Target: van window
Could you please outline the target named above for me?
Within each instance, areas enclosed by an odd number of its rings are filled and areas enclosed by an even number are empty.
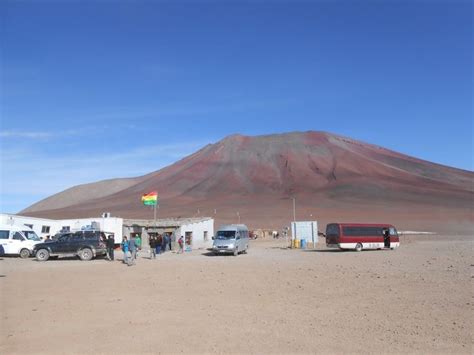
[[[235,237],[235,231],[218,231],[216,237],[216,239],[234,239]]]
[[[50,226],[42,226],[42,230],[41,233],[49,233],[50,231]]]
[[[18,232],[15,232],[12,239],[15,240],[20,240],[20,241],[24,240],[23,236]]]
[[[0,239],[9,239],[9,231],[7,230],[0,230]]]
[[[24,235],[25,235],[28,240],[38,241],[42,241],[41,240],[36,234],[34,231],[22,231]]]
[[[395,228],[391,227],[389,229],[389,234],[392,236],[398,236],[398,234]]]

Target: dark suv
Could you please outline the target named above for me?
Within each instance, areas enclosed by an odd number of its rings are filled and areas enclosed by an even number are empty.
[[[60,236],[57,240],[36,244],[33,251],[38,261],[47,261],[50,257],[67,256],[78,256],[82,260],[90,260],[95,257],[101,255],[106,255],[106,246],[104,241],[106,237],[105,233],[96,231],[78,231],[80,232],[68,233]]]

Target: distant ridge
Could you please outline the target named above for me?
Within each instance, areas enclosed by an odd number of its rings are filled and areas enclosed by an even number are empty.
[[[431,231],[435,230],[466,231],[473,226],[474,173],[421,160],[385,148],[326,132],[309,131],[251,137],[236,134],[229,136],[214,144],[210,144],[193,154],[169,166],[141,177],[109,180],[74,187],[54,195],[27,208],[21,214],[58,218],[65,217],[97,216],[105,210],[124,217],[148,218],[151,211],[141,205],[139,197],[144,192],[158,189],[160,196],[159,215],[164,217],[193,216],[199,213],[214,216],[218,222],[235,222],[238,211],[243,221],[253,227],[280,228],[287,225],[292,217],[290,200],[296,197],[299,219],[317,219],[323,224],[333,220],[368,221],[387,221],[400,224],[404,228],[413,228]]]

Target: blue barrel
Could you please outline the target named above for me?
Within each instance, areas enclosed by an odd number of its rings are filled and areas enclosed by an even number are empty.
[[[301,249],[305,249],[306,247],[306,240],[305,239],[301,239],[301,244],[300,242],[301,248]]]

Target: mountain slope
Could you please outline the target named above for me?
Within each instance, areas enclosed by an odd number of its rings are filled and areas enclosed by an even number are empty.
[[[321,132],[295,133],[251,137],[236,135],[230,136],[215,144],[210,145],[170,166],[142,177],[104,181],[70,189],[39,202],[20,213],[38,216],[63,217],[93,216],[107,210],[116,215],[135,217],[149,217],[151,212],[140,204],[140,194],[157,189],[160,195],[160,216],[194,215],[198,212],[214,215],[219,222],[235,221],[237,213],[253,226],[277,228],[287,224],[292,217],[289,205],[293,197],[297,199],[299,212],[304,216],[299,219],[314,218],[320,220],[371,220],[399,221],[408,227],[425,227],[436,221],[437,229],[445,222],[467,224],[472,223],[473,191],[473,173],[424,161],[376,146],[332,134]],[[74,200],[73,204],[67,205],[59,202]],[[100,191],[99,195],[90,191]]]

